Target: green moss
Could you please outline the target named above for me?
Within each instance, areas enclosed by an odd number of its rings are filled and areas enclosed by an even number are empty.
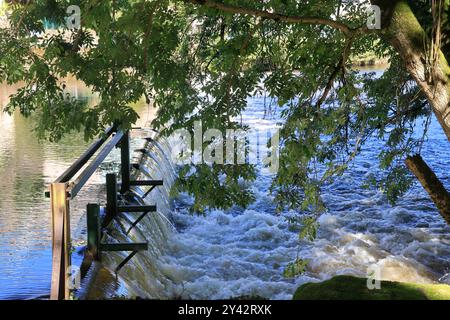
[[[367,287],[367,279],[348,276],[338,276],[329,280],[318,283],[307,283],[298,288],[294,296],[294,300],[450,300],[450,286],[443,284],[434,285],[428,284],[418,284],[383,281],[381,283],[381,289],[369,290]]]
[[[393,16],[392,20],[393,24],[392,25],[391,32],[397,32],[402,29],[402,33],[406,35],[413,46],[419,51],[423,51],[425,42],[426,36],[425,32],[414,14],[412,10],[406,1],[400,1],[395,7]]]
[[[423,53],[425,49],[425,44],[427,40],[427,36],[423,28],[418,20],[414,14],[411,8],[406,1],[399,1],[396,5],[394,11],[392,21],[392,25],[390,29],[391,33],[396,33],[400,32],[406,35],[412,46],[411,48],[418,52]],[[450,67],[445,55],[441,53],[440,57],[441,67],[443,72],[448,76],[450,75]]]
[[[419,53],[424,53],[425,49],[425,44],[427,40],[427,36],[423,28],[418,20],[414,14],[411,8],[406,1],[399,1],[395,6],[392,19],[392,24],[390,30],[391,33],[398,33],[405,34],[407,38],[410,43],[412,49]],[[440,65],[444,74],[450,77],[450,66],[444,54],[441,53],[440,58]]]

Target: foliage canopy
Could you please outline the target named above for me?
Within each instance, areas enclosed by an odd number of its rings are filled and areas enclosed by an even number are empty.
[[[128,129],[138,117],[130,105],[144,96],[158,108],[158,116],[152,124],[166,134],[178,128],[192,128],[195,120],[202,120],[204,127],[223,129],[242,128],[238,117],[246,107],[248,97],[263,91],[277,100],[284,119],[281,134],[280,170],[273,180],[272,190],[281,209],[287,207],[315,213],[321,209],[320,187],[342,173],[361,150],[367,140],[375,137],[385,142],[379,156],[382,174],[371,179],[371,183],[383,188],[393,202],[410,187],[412,180],[403,164],[405,155],[420,152],[431,114],[431,108],[425,96],[406,69],[401,58],[381,30],[369,30],[366,26],[368,1],[316,0],[304,1],[282,0],[253,1],[247,0],[179,0],[116,0],[112,1],[86,0],[33,0],[9,5],[9,27],[0,28],[0,78],[10,84],[23,83],[7,107],[8,113],[18,109],[25,116],[34,115],[37,119],[36,131],[41,138],[57,140],[72,130],[83,130],[87,139],[99,134],[105,126],[115,122]],[[255,178],[255,168],[247,165],[237,169],[226,165],[202,166],[193,171],[186,168],[181,171],[180,187],[197,196],[194,209],[199,212],[208,207],[227,208],[235,204],[247,206],[253,198],[247,184],[238,184],[239,177],[249,181]],[[382,75],[360,73],[352,69],[350,57],[369,52],[390,59],[390,68]],[[69,96],[65,91],[64,77],[72,75],[90,87],[100,98],[97,105],[90,106]],[[411,1],[411,6],[425,31],[431,36],[433,23],[429,1]],[[81,8],[81,29],[68,29],[66,25],[66,8],[75,4]],[[57,25],[57,29],[45,32],[45,25],[50,22]],[[228,176],[224,181],[218,179],[222,175]],[[444,36],[443,47],[449,46]]]

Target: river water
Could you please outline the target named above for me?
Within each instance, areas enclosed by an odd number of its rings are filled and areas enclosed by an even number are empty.
[[[381,144],[374,140],[369,143],[344,176],[325,188],[323,198],[329,211],[320,218],[318,238],[315,242],[299,241],[297,232],[286,222],[295,212],[276,214],[272,198],[268,191],[271,175],[261,172],[253,186],[257,201],[246,209],[234,208],[228,211],[214,210],[204,217],[188,215],[187,208],[192,199],[185,195],[179,197],[166,215],[175,229],[164,232],[164,240],[154,244],[167,247],[163,250],[152,250],[152,260],[137,256],[120,273],[128,295],[163,298],[217,299],[244,296],[258,296],[274,299],[290,299],[298,285],[310,281],[318,281],[339,274],[366,276],[368,266],[378,265],[384,279],[426,283],[433,283],[446,279],[445,275],[450,271],[450,230],[418,184],[394,206],[389,205],[384,195],[377,191],[363,189],[359,186],[364,177],[377,170],[376,156]],[[31,133],[32,120],[2,115],[0,121],[3,140],[0,149],[0,299],[25,298],[47,295],[49,290],[51,258],[50,241],[50,205],[43,195],[46,186],[55,178],[83,151],[87,144],[77,137],[54,144],[39,144]],[[79,197],[72,211],[72,231],[75,243],[82,244],[85,237],[84,207],[86,203],[95,201],[104,191],[102,184],[105,172],[116,159],[113,154]],[[450,177],[446,169],[450,160],[447,141],[437,122],[433,121],[423,155],[445,184],[450,188]],[[268,112],[262,96],[249,99],[243,121],[261,130],[275,128],[279,116],[275,110]],[[294,279],[285,279],[282,275],[284,267],[298,256],[310,260],[306,273]],[[144,126],[150,117],[144,103],[136,105]],[[6,95],[14,89],[2,86],[0,106],[6,104]],[[87,89],[73,83],[70,87],[82,96],[87,94]],[[165,201],[168,192],[160,192],[156,202]],[[106,264],[117,264],[117,260],[106,258]]]
[[[228,211],[216,210],[203,217],[192,217],[187,213],[186,206],[192,200],[187,196],[179,200],[179,210],[173,211],[173,220],[180,231],[172,235],[168,242],[172,252],[165,259],[164,265],[172,279],[176,279],[179,297],[201,299],[225,299],[230,297],[253,296],[275,299],[290,299],[298,286],[306,282],[325,280],[335,275],[345,274],[366,277],[369,270],[379,270],[381,278],[387,280],[423,283],[449,282],[448,275],[450,271],[450,228],[441,217],[423,189],[417,184],[394,206],[390,206],[385,196],[380,191],[363,189],[361,185],[369,174],[377,172],[377,155],[381,147],[380,141],[371,140],[344,176],[324,188],[322,197],[329,211],[319,218],[320,225],[315,242],[299,241],[298,230],[293,230],[287,221],[296,212],[284,212],[276,215],[272,197],[268,191],[271,175],[260,173],[253,187],[257,201],[246,210],[236,208]],[[450,177],[447,170],[450,159],[449,144],[437,121],[433,121],[423,155],[447,187],[450,187]],[[253,128],[272,130],[280,117],[277,112],[267,113],[263,97],[249,99],[243,121]],[[285,279],[282,275],[285,266],[297,257],[310,260],[305,274],[294,279]]]
[[[0,299],[25,299],[49,295],[51,267],[51,217],[49,200],[44,197],[44,193],[50,183],[54,180],[83,153],[90,143],[85,141],[82,135],[75,134],[57,143],[40,143],[33,133],[33,119],[25,119],[18,114],[11,116],[0,112],[0,132],[2,139],[0,145]],[[111,170],[111,164],[116,162],[118,155],[116,151],[108,157],[100,169],[83,189],[71,205],[71,226],[74,245],[83,244],[85,237],[85,208],[87,203],[92,202],[104,201],[104,175]],[[80,84],[68,79],[67,83],[71,94],[79,98],[95,100],[88,89]],[[145,125],[150,118],[150,111],[143,101],[134,107],[142,117],[137,125]],[[5,85],[0,85],[0,110],[7,104],[9,95],[16,89]]]

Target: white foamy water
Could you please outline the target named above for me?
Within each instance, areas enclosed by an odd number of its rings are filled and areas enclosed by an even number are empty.
[[[365,277],[369,267],[380,267],[381,279],[423,283],[435,283],[449,278],[445,276],[450,270],[450,231],[423,189],[418,184],[394,206],[389,205],[385,195],[375,190],[368,190],[361,187],[367,176],[378,171],[376,158],[383,144],[376,140],[370,141],[345,174],[331,184],[324,187],[322,196],[328,210],[319,220],[318,238],[313,242],[298,239],[298,231],[287,222],[287,218],[297,216],[296,212],[276,213],[273,198],[269,192],[272,176],[265,170],[260,170],[258,177],[252,185],[256,200],[248,209],[212,210],[204,216],[189,215],[188,210],[192,200],[188,195],[182,195],[172,203],[169,202],[169,190],[174,178],[175,168],[168,158],[172,144],[164,139],[146,144],[147,151],[141,161],[141,168],[136,173],[138,179],[165,179],[165,186],[151,192],[145,202],[158,205],[159,213],[149,215],[127,235],[119,230],[127,230],[137,216],[130,214],[117,218],[115,231],[110,231],[108,241],[149,241],[149,251],[137,254],[118,274],[129,295],[163,299],[183,298],[194,299],[223,299],[246,296],[258,296],[271,299],[290,299],[298,286],[306,282],[325,280],[336,275],[346,274]],[[446,174],[446,165],[450,160],[450,155],[442,151],[448,149],[448,143],[437,122],[433,121],[423,156],[449,188],[450,181]],[[261,131],[274,129],[280,120],[276,112],[267,112],[263,97],[248,100],[248,107],[243,115],[243,122]],[[284,268],[298,257],[310,260],[306,273],[294,279],[283,278]],[[107,253],[103,262],[111,271],[126,257],[125,253]],[[139,202],[145,191],[136,186],[131,202]],[[251,143],[257,143],[258,139],[251,139]]]
[[[325,188],[323,198],[329,211],[321,217],[317,240],[313,242],[299,240],[297,231],[289,227],[286,218],[295,215],[294,211],[275,214],[273,199],[268,191],[271,176],[260,174],[253,187],[257,201],[247,209],[235,208],[227,211],[213,210],[204,217],[189,215],[187,208],[191,200],[188,196],[181,197],[170,217],[179,231],[170,235],[168,240],[169,252],[161,261],[161,268],[174,281],[176,296],[198,299],[222,299],[241,296],[259,296],[272,299],[291,299],[296,288],[302,283],[327,279],[335,275],[347,274],[365,277],[369,266],[380,266],[382,279],[433,284],[450,271],[450,230],[438,213],[420,186],[416,186],[393,207],[388,204],[386,197],[377,191],[361,189],[360,185],[368,174],[377,171],[376,155],[382,144],[372,140],[344,176]],[[424,157],[449,186],[445,176],[444,164],[449,163],[450,155],[438,152],[447,149],[447,142],[437,123],[433,123]],[[249,99],[249,106],[244,115],[244,122],[262,130],[276,127],[277,115],[267,116],[262,98]],[[309,259],[310,263],[305,274],[295,279],[284,279],[282,273],[287,264],[298,257]]]

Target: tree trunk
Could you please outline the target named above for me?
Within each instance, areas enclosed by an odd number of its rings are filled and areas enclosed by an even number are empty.
[[[372,4],[380,6],[382,10],[382,26],[387,30],[386,36],[401,57],[405,64],[406,69],[415,80],[426,96],[434,113],[449,141],[450,141],[450,68],[445,56],[441,53],[437,67],[431,70],[427,67],[427,53],[426,44],[428,40],[425,32],[408,4],[406,0],[371,0]],[[410,170],[417,178],[428,193],[446,222],[450,225],[450,195],[434,173],[419,155],[406,158],[406,164]],[[429,76],[432,71],[432,77]]]
[[[442,215],[446,222],[450,225],[450,195],[445,188],[441,182],[438,178],[425,162],[420,155],[415,155],[407,158],[405,162],[407,166],[414,174],[428,193]]]
[[[387,35],[390,41],[403,60],[407,70],[415,80],[426,96],[431,106],[436,117],[450,142],[450,85],[449,81],[450,71],[450,67],[445,57],[441,52],[441,57],[437,68],[432,70],[434,76],[432,81],[429,81],[426,59],[427,53],[425,46],[427,39],[425,32],[406,1],[397,1],[373,0],[372,3],[380,6],[383,11],[384,26],[387,26]]]

